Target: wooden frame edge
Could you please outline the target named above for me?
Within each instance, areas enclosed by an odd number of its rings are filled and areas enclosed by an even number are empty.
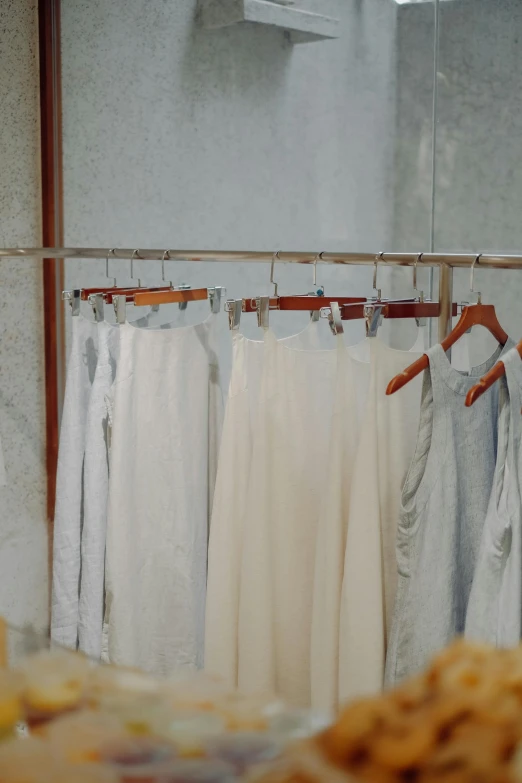
[[[61,64],[60,21],[60,0],[38,0],[40,86],[41,152],[42,210],[42,246],[51,247],[63,246],[64,236],[62,141]],[[43,263],[44,329],[45,362],[46,434],[47,505],[47,515],[50,526],[50,547],[52,552],[52,522],[54,515],[60,415],[63,400],[65,356],[63,309],[60,296],[63,285],[63,259],[46,259]]]

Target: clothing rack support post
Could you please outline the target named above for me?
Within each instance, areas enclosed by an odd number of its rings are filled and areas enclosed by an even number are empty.
[[[445,263],[439,265],[439,296],[440,312],[438,320],[438,339],[440,343],[450,332],[452,328],[452,313],[453,291],[453,268]]]

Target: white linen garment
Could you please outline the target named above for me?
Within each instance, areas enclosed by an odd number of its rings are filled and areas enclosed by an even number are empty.
[[[120,355],[116,379],[112,390],[110,474],[106,554],[106,612],[102,645],[112,663],[139,666],[158,675],[167,675],[178,669],[202,667],[205,603],[208,529],[222,410],[222,399],[214,336],[217,316],[212,315],[202,324],[167,330],[143,330],[126,323],[120,327]]]
[[[80,315],[72,317],[71,350],[67,370],[65,395],[60,435],[56,490],[56,500],[54,524],[51,626],[51,637],[53,641],[68,647],[76,648],[78,639],[78,614],[81,561],[81,531],[83,520],[83,470],[87,411],[97,362],[98,325]]]
[[[386,396],[386,387],[390,379],[422,355],[422,351],[399,351],[389,347],[376,337],[371,339],[371,374],[369,395],[353,474],[344,567],[341,607],[340,634],[339,694],[341,701],[379,691],[383,683],[387,634],[391,623],[397,583],[397,570],[395,547],[401,489],[415,446],[420,406],[421,375],[394,395]]]
[[[339,637],[340,609],[351,485],[351,478],[357,449],[363,404],[367,397],[369,381],[369,363],[358,360],[350,354],[355,352],[355,347],[345,352],[338,343],[338,368],[336,376],[334,406],[327,463],[328,468],[323,500],[324,505],[319,514],[316,545],[311,634],[311,706],[318,709],[334,710],[338,707]]]
[[[268,329],[265,335],[263,372],[253,444],[250,477],[246,503],[241,575],[238,642],[238,686],[245,691],[275,692],[294,706],[310,705],[310,647],[317,524],[325,496],[335,379],[339,354],[344,346],[332,350],[312,351],[292,350],[277,340]]]
[[[209,541],[205,641],[205,670],[223,678],[230,687],[237,687],[237,673],[238,617],[243,529],[252,452],[252,431],[254,427],[263,364],[264,342],[248,339],[238,332],[232,332],[232,370],[222,436]],[[311,321],[301,333],[281,340],[286,346],[302,350],[319,347],[319,329],[326,324]]]
[[[78,633],[80,650],[96,658],[100,658],[104,603],[105,534],[106,529],[108,488],[107,411],[105,396],[113,383],[119,349],[119,326],[104,322],[98,323],[98,361],[87,414],[84,477],[85,498],[84,503],[84,518],[81,543],[82,564],[80,589]]]
[[[118,325],[103,321],[98,323],[98,359],[87,412],[85,443],[84,474],[84,512],[81,539],[81,576],[79,606],[78,634],[79,650],[95,658],[99,658],[101,654],[104,600],[105,551],[109,476],[107,438],[108,419],[106,397],[114,381],[119,356],[120,332]],[[151,312],[132,323],[137,327],[146,328],[151,318]]]

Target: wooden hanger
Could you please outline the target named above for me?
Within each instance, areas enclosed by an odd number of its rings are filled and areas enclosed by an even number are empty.
[[[368,302],[366,297],[350,297],[328,296],[312,294],[305,294],[303,295],[295,295],[273,296],[269,298],[269,310],[294,311],[319,311],[325,307],[329,307],[334,300],[340,305],[362,303]],[[257,305],[256,301],[258,297],[254,297],[249,299],[245,298],[242,301],[242,311],[246,313],[253,313],[257,312]]]
[[[111,300],[115,307],[117,322],[121,324],[126,322],[125,305],[129,300],[136,306],[148,306],[155,307],[161,304],[180,303],[202,300],[209,300],[212,313],[219,313],[221,308],[221,300],[226,292],[224,288],[218,287],[195,289],[172,289],[156,290],[143,288],[137,289],[134,294],[111,294]]]
[[[170,286],[158,287],[145,287],[124,288],[120,288],[110,289],[103,293],[103,296],[106,303],[111,304],[113,303],[114,297],[125,295],[127,302],[134,302],[134,296],[139,293],[158,292],[169,292],[173,290]],[[160,302],[156,302],[156,304],[160,304]]]
[[[425,301],[421,301],[413,299],[393,300],[367,301],[363,304],[345,305],[341,305],[341,316],[343,320],[354,320],[366,318],[366,309],[380,307],[382,317],[389,319],[405,319],[438,317],[440,313],[440,304],[437,302]],[[457,315],[457,304],[453,302],[452,309],[452,315]]]
[[[186,302],[204,300],[208,299],[213,290],[208,288],[192,289],[174,289],[170,288],[160,289],[143,289],[136,289],[131,295],[127,295],[127,301],[132,301],[135,306],[151,306],[163,304]]]
[[[440,344],[445,353],[467,332],[474,326],[480,325],[487,329],[495,338],[500,345],[504,346],[508,338],[507,334],[499,323],[494,306],[481,304],[481,292],[474,292],[474,269],[480,258],[480,254],[475,257],[471,266],[470,279],[470,293],[477,293],[477,304],[464,306],[459,321],[450,333]],[[429,367],[429,360],[426,353],[420,358],[391,380],[386,390],[386,394],[390,395],[396,392],[423,371]]]
[[[481,378],[479,382],[472,387],[468,392],[466,396],[465,403],[466,407],[470,407],[488,390],[501,378],[505,375],[505,366],[501,358],[489,372]],[[516,345],[516,349],[522,360],[522,340]]]
[[[460,319],[452,331],[440,344],[445,353],[468,331],[474,326],[480,325],[487,329],[501,345],[505,345],[508,336],[501,326],[499,322],[493,305],[485,305],[478,301],[476,305],[464,306]],[[429,366],[429,360],[427,354],[424,355],[391,380],[386,390],[387,396],[395,393]]]

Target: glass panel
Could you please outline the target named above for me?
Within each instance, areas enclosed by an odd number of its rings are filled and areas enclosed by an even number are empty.
[[[439,96],[437,126],[435,243],[437,250],[518,253],[522,245],[522,171],[520,164],[522,113],[520,94],[522,7],[516,0],[453,0],[440,5],[440,43]],[[493,302],[498,308],[499,319],[512,336],[518,339],[522,330],[522,315],[517,301],[522,291],[522,275],[511,270],[479,270],[475,273],[475,287],[482,289],[484,301]],[[469,274],[458,270],[455,274],[456,297],[475,300],[469,292]],[[481,330],[473,330],[473,343],[481,343]]]

